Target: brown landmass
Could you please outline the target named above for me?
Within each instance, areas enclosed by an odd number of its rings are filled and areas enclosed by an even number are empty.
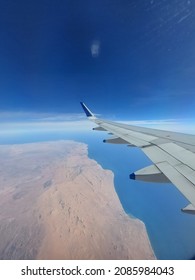
[[[108,170],[103,170],[101,166],[87,156],[87,145],[71,141],[58,141],[54,142],[47,142],[17,145],[0,146],[0,259],[7,259],[154,259],[155,257],[144,225],[140,220],[131,218],[124,212],[113,186],[113,173]]]

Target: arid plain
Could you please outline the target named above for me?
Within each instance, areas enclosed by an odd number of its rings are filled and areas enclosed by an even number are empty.
[[[131,218],[124,212],[114,188],[113,181],[113,172],[104,169],[94,160],[88,158],[87,145],[71,141],[62,141],[0,146],[0,259],[156,259],[153,251],[144,225],[140,220]]]

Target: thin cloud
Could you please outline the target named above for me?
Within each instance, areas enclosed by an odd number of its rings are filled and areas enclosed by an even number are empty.
[[[76,114],[65,114],[53,115],[42,117],[38,119],[35,119],[39,121],[44,121],[49,122],[47,121],[56,122],[61,122],[68,121],[66,122],[73,121],[77,121],[81,120],[85,118],[85,115],[81,113],[82,114],[78,114],[74,113]]]
[[[51,114],[47,113],[25,112],[0,112],[0,133],[11,132],[24,131],[71,131],[81,131],[86,130],[90,131],[95,125],[87,119],[84,113]],[[120,121],[118,122],[139,126],[148,127],[165,130],[176,131],[187,133],[195,134],[195,119],[161,119],[159,120],[148,120]],[[99,115],[96,116],[99,117]]]
[[[4,123],[0,124],[0,134],[9,133],[18,133],[39,132],[64,132],[69,131],[73,132],[86,131],[86,130],[90,131],[94,125],[90,122],[87,120],[81,120],[79,121],[69,121],[61,122],[63,121],[58,122],[48,121],[24,122],[12,122]]]
[[[78,121],[84,119],[85,119],[85,115],[82,113],[68,113],[64,114],[46,113],[26,112],[15,112],[3,111],[5,112],[0,112],[0,120],[1,124],[3,122],[55,122],[74,121]]]

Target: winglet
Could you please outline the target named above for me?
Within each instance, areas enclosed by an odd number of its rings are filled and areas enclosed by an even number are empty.
[[[93,114],[83,102],[80,102],[81,105],[87,117],[91,117],[95,118],[94,114]]]

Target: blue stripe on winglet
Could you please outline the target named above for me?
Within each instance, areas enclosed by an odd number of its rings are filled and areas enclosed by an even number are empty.
[[[80,102],[81,105],[87,117],[90,117],[94,115],[92,113],[83,102]]]

